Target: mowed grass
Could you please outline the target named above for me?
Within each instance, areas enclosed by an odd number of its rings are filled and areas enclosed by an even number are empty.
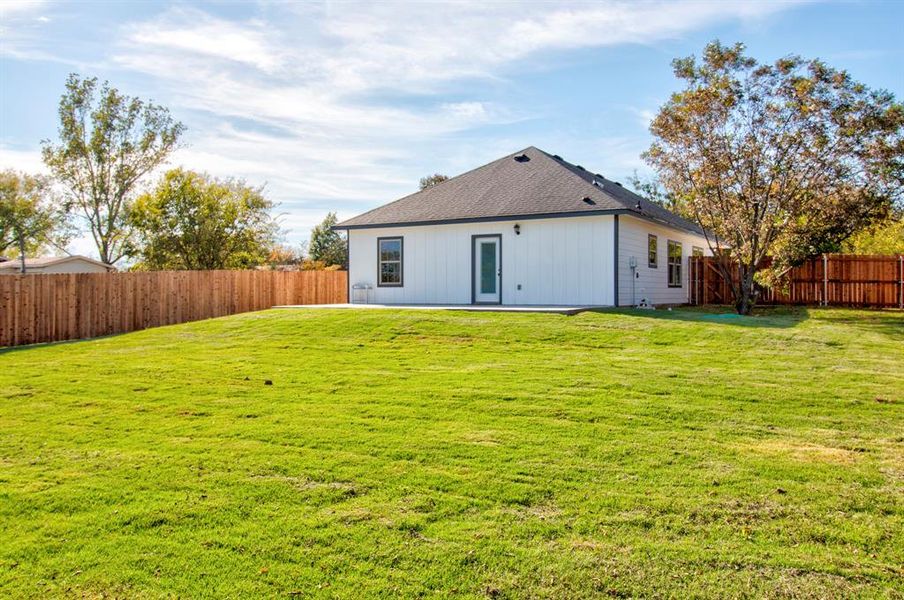
[[[672,596],[903,597],[904,585],[904,313],[812,309],[767,311],[742,319],[695,310],[587,313],[576,316],[450,312],[272,310],[101,339],[0,351],[0,596],[13,597],[509,597]]]

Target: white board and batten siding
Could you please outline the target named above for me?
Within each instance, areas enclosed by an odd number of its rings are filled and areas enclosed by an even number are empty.
[[[589,305],[606,306],[614,304],[614,218],[610,214],[581,217],[379,228],[349,230],[350,285],[363,284],[372,286],[369,302],[383,304],[472,304],[472,235],[501,234],[502,305]],[[378,287],[377,282],[377,238],[403,236],[403,285],[399,287]],[[514,224],[520,225],[520,235],[515,235]]]
[[[712,254],[703,236],[626,215],[621,215],[619,221],[619,306],[631,306],[640,302],[643,297],[653,304],[679,304],[688,302],[688,261],[694,247],[703,249],[705,255]],[[668,240],[680,242],[682,246],[682,260],[681,287],[668,287]],[[658,237],[657,250],[658,259],[656,268],[649,267],[648,256],[648,236],[651,234]],[[632,255],[637,261],[637,275],[634,279],[634,290],[632,299],[632,272],[629,265]]]

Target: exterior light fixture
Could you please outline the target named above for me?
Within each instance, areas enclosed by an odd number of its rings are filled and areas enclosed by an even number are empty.
[[[520,235],[520,224],[515,223],[517,224],[514,225],[514,231],[516,235]]]

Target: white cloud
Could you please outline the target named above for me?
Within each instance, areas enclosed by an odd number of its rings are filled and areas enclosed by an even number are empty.
[[[462,102],[458,103],[451,103],[443,104],[442,108],[453,115],[469,119],[479,120],[488,116],[485,103],[481,102]]]
[[[23,171],[32,174],[48,174],[48,170],[43,162],[40,151],[36,150],[17,149],[12,147],[7,144],[0,143],[0,169],[13,169],[19,171]]]
[[[0,18],[7,18],[36,12],[45,8],[48,4],[47,0],[4,0],[0,5]]]
[[[370,2],[312,3],[261,3],[254,19],[230,19],[180,5],[150,19],[128,24],[113,33],[107,63],[110,67],[145,76],[143,96],[168,105],[189,127],[188,148],[179,151],[171,162],[222,176],[239,176],[253,183],[268,182],[268,190],[290,215],[286,224],[297,228],[295,238],[307,236],[307,229],[331,207],[342,206],[342,217],[413,191],[426,156],[439,164],[470,167],[527,144],[501,137],[482,137],[478,148],[465,138],[479,128],[539,117],[516,105],[505,105],[463,93],[465,80],[503,82],[514,73],[556,64],[568,50],[627,44],[650,44],[720,22],[760,18],[787,8],[792,3],[736,2],[474,2],[446,3]],[[613,156],[606,168],[622,168],[629,158],[637,163],[636,143],[617,138],[584,142],[589,156]],[[568,147],[582,148],[570,138]]]
[[[644,44],[678,36],[691,30],[716,22],[739,18],[759,18],[785,9],[789,3],[766,2],[694,1],[690,2],[609,2],[585,4],[530,16],[515,22],[499,39],[498,44],[519,56],[538,50],[609,46],[628,43]]]
[[[634,116],[637,124],[644,129],[648,129],[657,113],[657,110],[653,108],[647,108],[635,106],[629,106],[625,109]]]
[[[277,70],[281,63],[279,53],[268,40],[270,34],[268,24],[258,22],[236,23],[216,18],[195,10],[175,9],[159,20],[141,23],[127,28],[127,37],[133,45],[150,49],[160,49],[177,53],[185,52],[191,55],[244,63],[266,72]]]
[[[0,56],[7,56],[24,59],[43,59],[53,57],[50,52],[34,50],[34,46],[40,43],[40,38],[36,33],[44,26],[50,22],[50,18],[40,13],[47,7],[47,2],[43,0],[1,0],[0,5]]]

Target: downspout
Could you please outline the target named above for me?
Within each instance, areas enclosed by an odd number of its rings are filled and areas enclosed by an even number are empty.
[[[613,287],[614,291],[614,306],[619,307],[619,280],[618,276],[619,264],[619,215],[615,213],[614,218],[614,283]]]
[[[637,276],[636,270],[637,268],[636,264],[630,266],[631,274],[631,281],[632,307],[637,307],[636,296],[636,286],[635,284]]]

